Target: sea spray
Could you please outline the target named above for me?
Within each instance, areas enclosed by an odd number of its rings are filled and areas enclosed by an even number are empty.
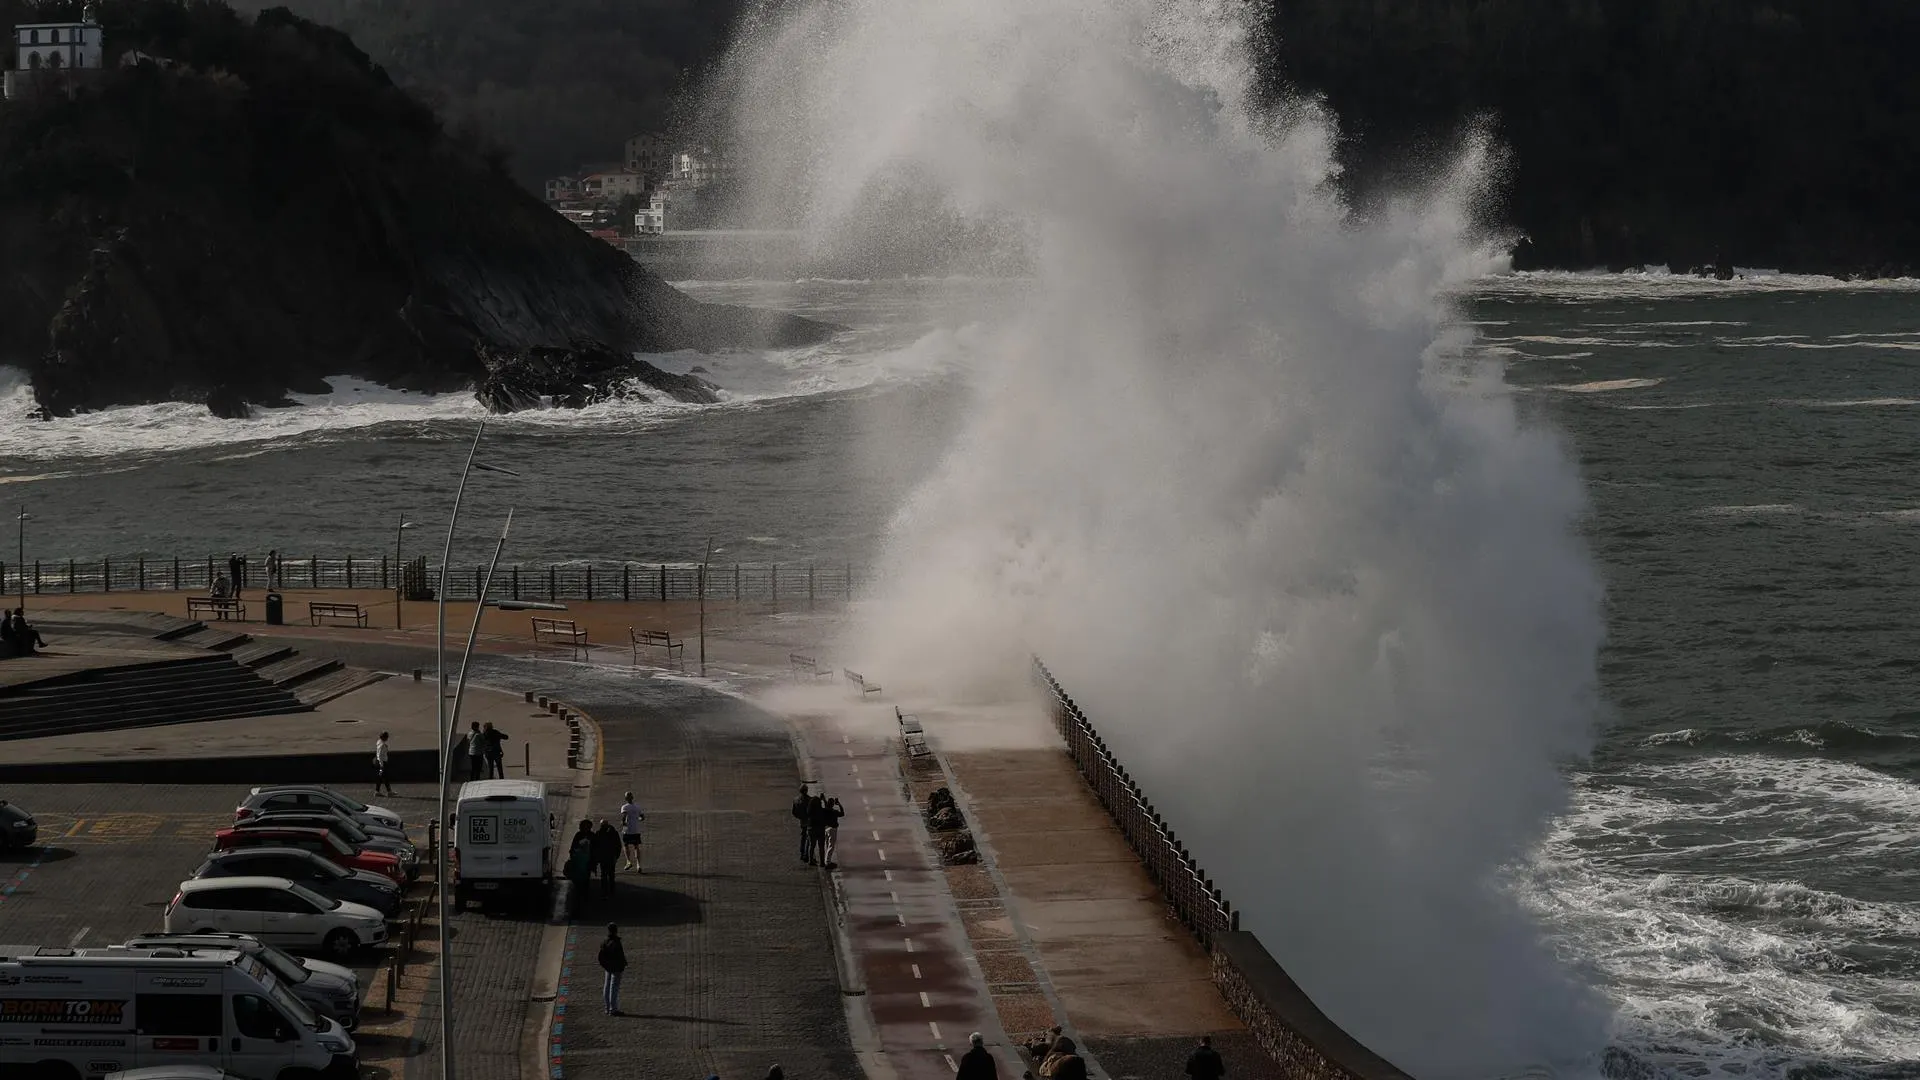
[[[1184,0],[848,0],[788,7],[742,42],[729,78],[763,206],[782,201],[825,248],[918,245],[937,263],[957,236],[1017,246],[1030,280],[971,337],[971,392],[958,439],[893,520],[880,577],[848,652],[889,686],[979,702],[1026,692],[1028,650],[1045,654],[1274,954],[1339,1023],[1425,1079],[1586,1064],[1606,1043],[1607,1014],[1599,996],[1568,977],[1498,877],[1528,854],[1567,796],[1560,766],[1590,746],[1602,590],[1579,533],[1583,488],[1557,437],[1519,422],[1505,385],[1442,296],[1492,264],[1474,245],[1472,209],[1490,170],[1484,150],[1470,146],[1430,192],[1353,221],[1332,190],[1334,128],[1312,106],[1254,113],[1243,5]],[[877,455],[919,431],[866,432]]]

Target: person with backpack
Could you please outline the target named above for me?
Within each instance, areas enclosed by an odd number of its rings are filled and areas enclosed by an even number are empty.
[[[600,875],[603,895],[611,899],[616,893],[615,875],[622,848],[622,839],[609,820],[602,818],[593,838],[593,856]]]
[[[1217,1050],[1212,1047],[1210,1036],[1202,1035],[1199,1044],[1192,1052],[1185,1065],[1185,1073],[1194,1080],[1222,1080],[1226,1073],[1223,1060]]]
[[[603,994],[606,1015],[621,1015],[619,998],[622,977],[627,964],[623,943],[620,939],[617,924],[610,922],[607,926],[607,936],[600,946],[597,961],[605,973]]]
[[[798,794],[792,802],[791,812],[799,827],[800,839],[800,857],[803,863],[812,864],[813,857],[811,821],[812,817],[811,808],[812,801],[805,783],[799,785]]]

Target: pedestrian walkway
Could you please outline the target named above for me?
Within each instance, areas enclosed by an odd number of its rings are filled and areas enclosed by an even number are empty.
[[[826,891],[816,869],[800,864],[788,802],[799,781],[791,738],[781,720],[744,703],[687,687],[671,703],[639,705],[597,699],[585,688],[569,699],[597,724],[604,741],[603,763],[591,799],[593,819],[615,820],[625,791],[632,790],[645,812],[643,873],[620,872],[614,898],[601,898],[597,881],[574,917],[564,974],[565,1003],[556,1005],[551,1044],[552,1080],[623,1080],[635,1076],[758,1078],[777,1062],[793,1078],[857,1077],[860,1071],[851,1052]],[[619,1016],[607,1016],[600,1007],[601,977],[595,958],[609,920],[620,924],[628,958]]]

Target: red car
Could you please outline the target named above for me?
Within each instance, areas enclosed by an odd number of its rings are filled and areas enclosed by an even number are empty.
[[[385,876],[404,887],[407,877],[399,859],[392,854],[368,850],[357,850],[326,830],[318,828],[271,828],[254,825],[249,827],[225,827],[215,833],[214,850],[221,851],[252,847],[292,847],[312,852],[346,869],[371,871]]]

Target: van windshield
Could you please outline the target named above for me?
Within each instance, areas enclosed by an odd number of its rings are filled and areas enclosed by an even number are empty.
[[[283,1013],[314,1032],[324,1032],[326,1027],[308,1006],[287,990],[280,980],[270,972],[263,970],[260,974],[260,978],[270,997]]]
[[[289,985],[295,985],[305,981],[309,974],[303,965],[278,949],[267,945],[261,945],[255,954],[263,965],[279,979]]]

